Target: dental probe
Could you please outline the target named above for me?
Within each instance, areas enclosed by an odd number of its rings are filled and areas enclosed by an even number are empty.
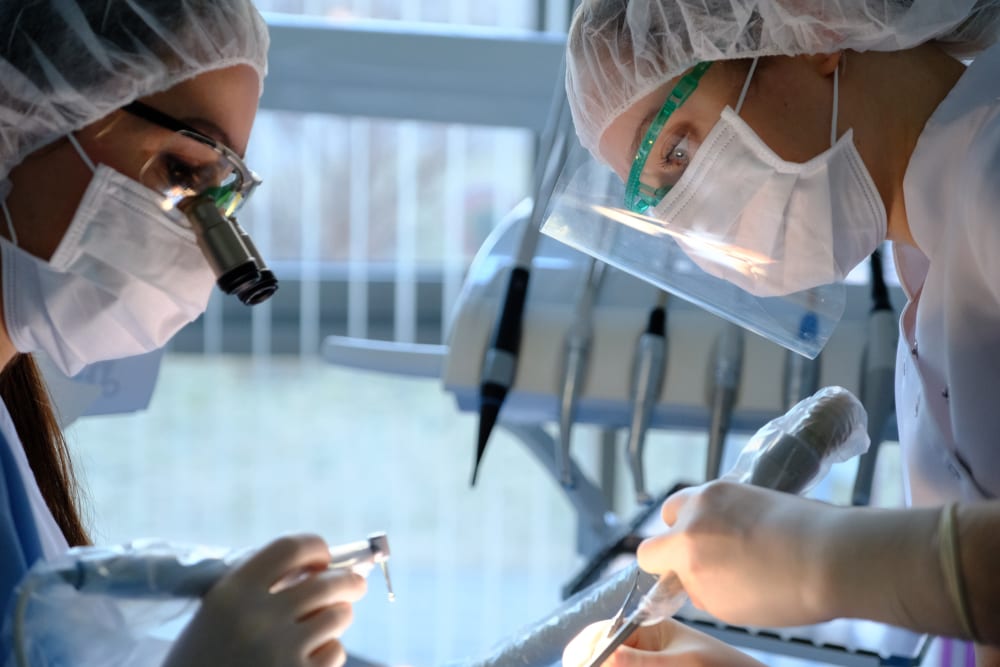
[[[590,259],[586,280],[577,304],[575,318],[569,329],[565,340],[564,349],[562,385],[560,389],[559,416],[559,447],[557,451],[557,465],[560,481],[567,489],[575,485],[571,469],[571,437],[576,411],[576,404],[586,378],[593,335],[593,306],[604,278],[606,265],[598,260]]]
[[[644,469],[644,449],[647,432],[654,408],[662,392],[667,354],[667,333],[666,326],[668,294],[660,291],[657,303],[650,313],[647,328],[639,339],[634,359],[631,393],[632,403],[632,413],[627,446],[628,459],[633,478],[637,503],[648,504],[653,500],[646,489]]]
[[[851,437],[857,425],[863,420],[867,423],[866,415],[857,400],[847,391],[839,388],[829,388],[822,391],[817,401],[792,429],[753,454],[753,460],[749,473],[732,480],[798,495],[804,493],[823,471],[824,462]],[[599,667],[640,627],[657,623],[673,616],[687,602],[687,595],[677,575],[671,571],[661,576],[654,586],[642,597],[635,611],[628,615],[620,626],[611,633],[606,646],[586,666]]]

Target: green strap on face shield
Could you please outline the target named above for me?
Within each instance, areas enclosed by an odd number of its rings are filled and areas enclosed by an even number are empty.
[[[701,79],[712,63],[704,62],[698,64],[679,81],[668,96],[662,108],[651,124],[637,150],[626,186],[625,205],[627,209],[637,213],[644,213],[649,209],[656,206],[667,194],[672,186],[656,188],[643,184],[640,180],[650,153],[656,143],[658,137],[668,119],[688,98],[697,87]]]

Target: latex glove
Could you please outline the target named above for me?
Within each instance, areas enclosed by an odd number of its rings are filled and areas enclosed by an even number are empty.
[[[713,483],[680,491],[666,500],[661,515],[670,528],[664,535],[643,541],[638,550],[638,563],[643,570],[653,573],[676,572],[695,605],[726,622],[739,625],[772,626],[804,625],[828,620],[834,616],[823,593],[827,588],[824,546],[824,536],[829,535],[831,523],[841,509],[815,501],[747,485],[724,482]]]
[[[763,667],[759,662],[722,642],[673,620],[668,620],[661,623],[640,628],[604,663],[604,667]],[[574,638],[563,652],[563,667],[579,667],[586,664],[601,646],[610,625],[610,620],[591,625]]]
[[[352,603],[358,601],[366,591],[366,580],[356,574],[324,571],[330,560],[328,545],[320,537],[305,535],[278,539],[241,564],[217,583],[204,598],[200,608],[171,651],[164,667],[340,667],[347,658],[338,639],[352,621]]]

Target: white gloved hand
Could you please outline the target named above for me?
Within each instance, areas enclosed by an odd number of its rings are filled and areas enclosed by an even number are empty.
[[[726,644],[673,620],[640,628],[604,663],[604,667],[761,667],[760,663]],[[610,625],[610,620],[588,626],[567,645],[562,658],[563,667],[583,667],[597,651],[602,648]]]
[[[328,545],[318,536],[303,535],[278,539],[238,566],[215,585],[204,598],[200,608],[169,654],[164,667],[338,667],[346,661],[346,655],[338,639],[353,620],[351,603],[358,601],[366,592],[366,581],[356,574],[324,571],[330,560]]]
[[[829,620],[834,614],[823,594],[828,590],[825,541],[831,534],[831,525],[843,509],[815,501],[746,485],[723,482],[715,482],[684,490],[667,499],[662,510],[663,520],[671,527],[664,535],[646,540],[638,548],[638,561],[641,569],[658,574],[673,572],[677,574],[694,604],[725,622],[744,625],[771,626],[803,625]]]

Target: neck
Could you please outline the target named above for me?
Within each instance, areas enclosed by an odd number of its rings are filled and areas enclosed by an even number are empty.
[[[889,240],[919,248],[912,235],[907,216],[903,186],[909,162],[927,122],[964,73],[966,67],[933,44],[926,44],[910,50],[892,53],[852,53],[847,66],[849,71],[853,67],[857,82],[852,91],[852,98],[863,100],[855,109],[863,115],[856,124],[858,145],[886,206]]]

